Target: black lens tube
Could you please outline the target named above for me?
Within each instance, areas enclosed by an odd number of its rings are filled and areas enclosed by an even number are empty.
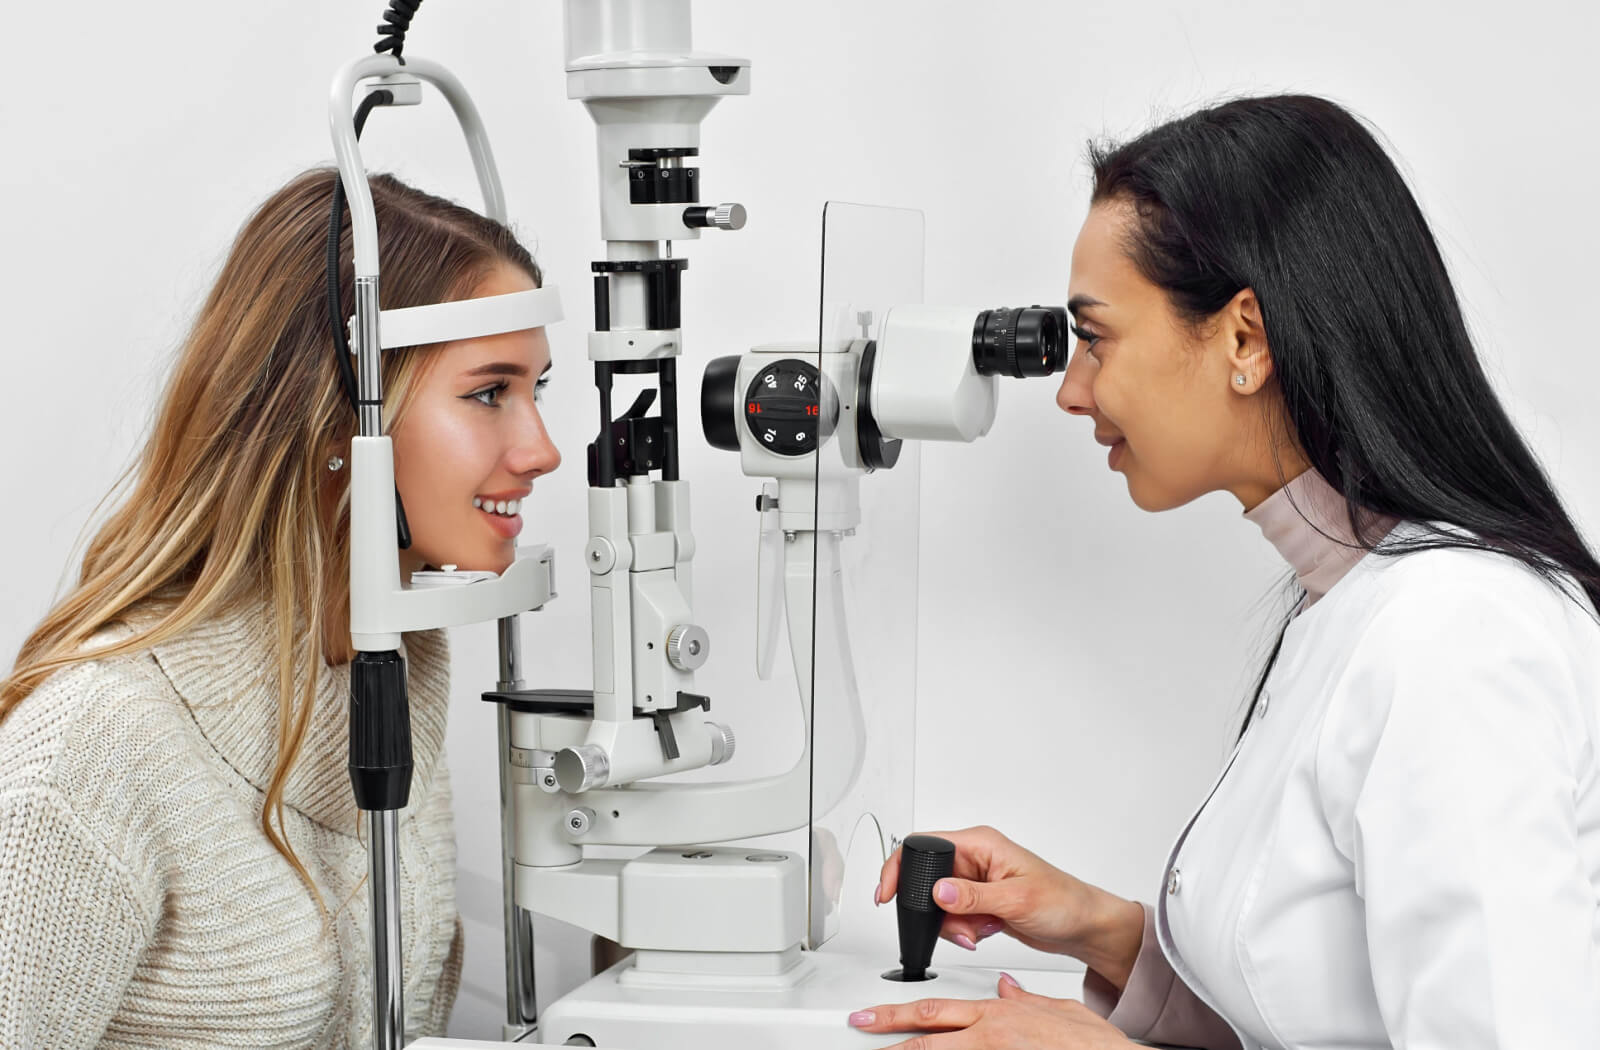
[[[1066,345],[1067,315],[1064,307],[1044,307],[1036,305],[1028,307],[997,308],[981,312],[976,318],[973,331],[973,358],[976,369],[980,375],[1003,375],[1015,378],[1043,377],[1062,371],[1066,365]]]

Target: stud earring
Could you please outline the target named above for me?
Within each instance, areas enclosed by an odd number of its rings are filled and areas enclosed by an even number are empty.
[[[332,472],[338,472],[344,465],[345,462],[339,455],[333,454],[327,462],[327,469]]]
[[[1247,382],[1247,377],[1243,374],[1236,374],[1234,378],[1235,385],[1244,386]]]

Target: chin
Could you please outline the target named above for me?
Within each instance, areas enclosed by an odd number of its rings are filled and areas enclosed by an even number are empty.
[[[1175,509],[1192,501],[1196,497],[1192,495],[1184,496],[1137,479],[1135,475],[1125,475],[1130,497],[1139,508],[1147,512],[1156,513]]]

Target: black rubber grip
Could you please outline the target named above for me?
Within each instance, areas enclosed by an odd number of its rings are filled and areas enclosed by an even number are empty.
[[[927,835],[912,835],[902,843],[900,872],[896,900],[903,979],[907,981],[923,980],[941,929],[944,913],[932,896],[933,887],[939,880],[952,875],[955,847],[949,840]]]
[[[358,652],[351,665],[351,705],[349,739],[349,771],[358,807],[367,811],[398,810],[407,805],[413,768],[413,757],[404,661],[396,651]]]

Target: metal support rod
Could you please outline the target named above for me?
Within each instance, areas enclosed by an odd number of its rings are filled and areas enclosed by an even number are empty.
[[[405,1018],[403,1001],[401,925],[399,890],[397,810],[368,811],[369,831],[369,880],[374,958],[374,1008],[373,1023],[374,1045],[378,1050],[401,1050],[405,1043]]]
[[[379,337],[379,293],[377,276],[358,276],[355,280],[356,315],[359,329],[355,334],[358,362],[359,434],[365,437],[381,436],[382,430],[382,414],[381,351]]]
[[[514,902],[515,822],[511,755],[511,711],[507,705],[500,704],[498,714],[503,913],[505,958],[507,1038],[517,1038],[537,1023],[537,1012],[532,915]],[[499,665],[498,690],[505,691],[524,688],[520,673],[521,657],[517,615],[498,619]]]

